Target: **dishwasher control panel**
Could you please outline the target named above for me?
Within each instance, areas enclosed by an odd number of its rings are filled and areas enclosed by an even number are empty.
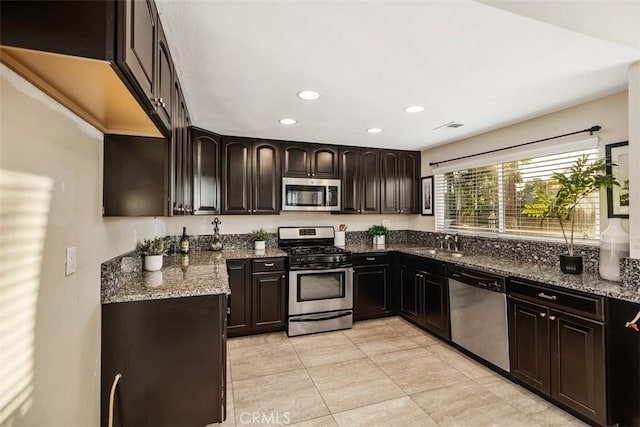
[[[500,293],[506,293],[506,279],[503,277],[489,273],[458,267],[449,267],[448,277],[465,284],[492,291]]]

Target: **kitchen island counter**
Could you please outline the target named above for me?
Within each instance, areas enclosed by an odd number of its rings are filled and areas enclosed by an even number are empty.
[[[398,252],[437,260],[463,267],[473,268],[481,271],[495,273],[507,277],[513,277],[535,281],[560,287],[637,303],[640,303],[640,292],[623,287],[619,283],[603,280],[596,272],[585,272],[579,275],[563,274],[558,267],[539,263],[533,263],[506,258],[465,253],[459,258],[452,257],[448,252],[438,250],[436,254],[430,254],[427,247],[411,245],[387,245],[383,247],[370,245],[347,245],[345,249],[355,253],[371,253]]]
[[[124,283],[116,288],[108,291],[103,291],[101,298],[102,304],[195,296],[225,294],[230,294],[229,283],[226,266],[226,261],[232,259],[248,259],[278,257],[285,257],[286,253],[278,249],[268,249],[262,252],[246,249],[230,249],[221,251],[198,251],[186,256],[178,255],[169,255],[164,257],[164,265],[161,270],[153,272],[144,271],[137,273]]]

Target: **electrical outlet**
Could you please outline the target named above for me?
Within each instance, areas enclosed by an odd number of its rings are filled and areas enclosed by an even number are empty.
[[[76,272],[76,247],[68,247],[65,251],[66,256],[65,269],[65,276],[68,276]]]
[[[387,219],[386,219],[382,221],[382,225],[385,227],[390,228],[391,226],[391,221]]]

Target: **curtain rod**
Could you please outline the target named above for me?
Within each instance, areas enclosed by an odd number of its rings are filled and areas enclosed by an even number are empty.
[[[428,166],[438,166],[439,164],[478,156],[502,151],[520,147],[532,144],[546,141],[582,133],[590,133],[591,136],[593,133],[601,130],[601,126],[596,125],[586,129],[582,130],[546,138],[524,143],[502,148],[495,149],[478,153],[435,162],[430,162]]]

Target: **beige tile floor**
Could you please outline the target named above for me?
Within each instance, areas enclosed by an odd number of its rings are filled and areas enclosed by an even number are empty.
[[[234,338],[228,340],[228,419],[222,426],[266,425],[325,426],[538,426],[586,426],[582,422],[523,388],[509,381],[398,317],[356,323],[352,329],[308,336],[289,338],[283,333]]]

